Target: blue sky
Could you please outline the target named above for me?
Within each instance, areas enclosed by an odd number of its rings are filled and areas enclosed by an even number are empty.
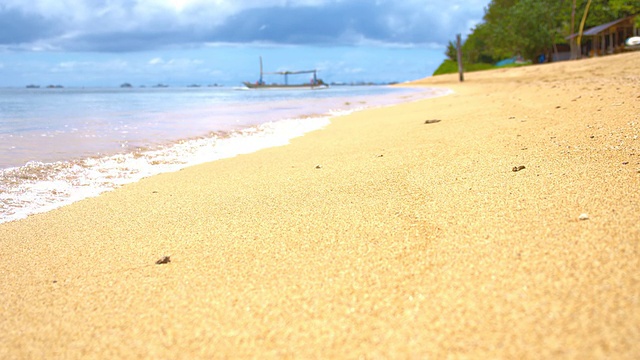
[[[429,76],[444,58],[445,46],[458,33],[466,34],[481,20],[489,0],[28,0],[0,0],[0,86],[15,86],[60,84],[66,86],[118,86],[125,81],[139,86],[163,83],[176,86],[195,84],[213,84],[236,85],[245,80],[258,80],[259,59],[262,55],[266,71],[318,69],[320,78],[328,82],[346,82],[369,81],[378,82],[405,81]]]

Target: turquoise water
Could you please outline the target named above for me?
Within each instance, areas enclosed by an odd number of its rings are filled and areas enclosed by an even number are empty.
[[[331,117],[365,108],[395,104],[445,94],[444,90],[399,88],[374,86],[370,87],[334,87],[324,90],[247,90],[243,88],[175,88],[53,89],[0,89],[0,222],[9,221],[52,209],[155,174],[178,170],[184,167],[285,144],[292,138],[328,125]]]

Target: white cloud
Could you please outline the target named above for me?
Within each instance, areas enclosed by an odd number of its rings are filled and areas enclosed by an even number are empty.
[[[166,61],[159,57],[157,57],[148,61],[147,65],[157,66],[161,66],[166,69],[171,68],[190,68],[197,67],[205,63],[204,61],[197,59],[179,58],[175,59],[171,59]]]
[[[77,67],[80,63],[71,61],[73,62],[65,62],[59,63],[57,67],[61,69],[73,69]]]
[[[2,15],[14,10],[24,15],[22,27],[34,33],[26,39],[18,38],[9,44],[35,50],[55,49],[85,51],[122,52],[199,45],[210,43],[257,43],[295,44],[330,43],[351,44],[375,43],[406,44],[445,43],[458,32],[468,33],[468,24],[475,24],[482,19],[483,9],[490,0],[445,0],[433,1],[413,0],[378,0],[369,2],[360,0],[109,0],[100,1],[79,0],[0,0],[0,32],[10,33],[3,26]]]
[[[104,61],[67,61],[58,63],[51,68],[51,72],[57,73],[62,72],[67,72],[71,73],[80,72],[102,72],[123,71],[129,69],[129,63],[126,61],[115,59],[114,60]]]

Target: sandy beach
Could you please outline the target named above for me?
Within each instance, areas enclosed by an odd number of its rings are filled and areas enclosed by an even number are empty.
[[[293,140],[290,144],[149,178],[103,195],[22,220],[0,225],[0,359],[156,358],[389,358],[638,359],[640,353],[640,56],[638,52],[592,59],[465,74],[464,84],[454,74],[416,81],[413,85],[454,89],[453,95],[356,113],[334,119],[328,127]],[[163,256],[170,256],[170,263],[156,264]]]

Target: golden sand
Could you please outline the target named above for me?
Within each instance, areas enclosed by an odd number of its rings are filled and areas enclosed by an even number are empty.
[[[594,59],[467,74],[462,85],[455,75],[424,79],[416,84],[453,88],[456,94],[338,117],[327,128],[293,140],[291,144],[154,177],[51,212],[0,225],[0,359],[59,358],[421,358],[597,358],[638,359],[640,351],[640,52]],[[170,256],[170,263],[156,265],[162,256]]]

